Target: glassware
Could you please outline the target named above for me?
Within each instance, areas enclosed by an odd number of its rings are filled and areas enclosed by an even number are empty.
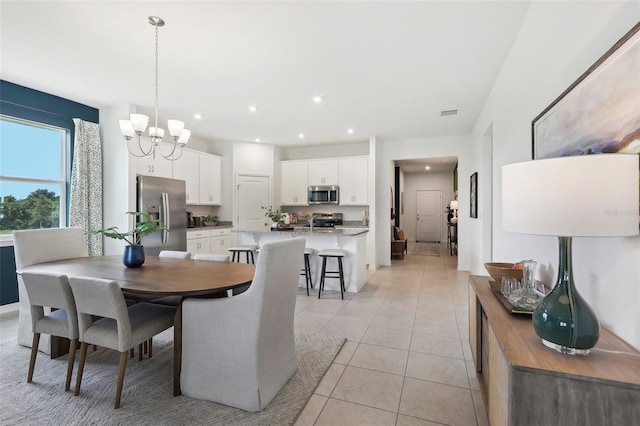
[[[508,297],[512,293],[520,288],[520,282],[514,277],[502,277],[501,288],[501,292],[503,296]]]
[[[535,277],[535,270],[537,262],[530,260],[526,260],[521,262],[523,273],[522,288],[511,293],[508,297],[509,302],[515,307],[533,310],[538,303],[542,298],[539,293],[536,292],[535,288],[536,284]]]

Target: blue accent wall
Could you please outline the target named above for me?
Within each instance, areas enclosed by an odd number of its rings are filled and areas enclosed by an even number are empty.
[[[73,158],[73,148],[72,143],[74,136],[74,129],[73,118],[78,118],[95,123],[99,123],[99,110],[95,108],[66,99],[12,83],[4,80],[0,80],[0,114],[69,129],[67,143],[69,147],[71,160],[67,164],[69,177]],[[18,302],[17,280],[15,272],[15,262],[13,246],[8,247],[0,247],[0,305]]]

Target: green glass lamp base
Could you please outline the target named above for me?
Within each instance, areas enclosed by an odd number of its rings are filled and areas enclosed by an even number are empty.
[[[586,355],[599,339],[600,325],[595,313],[578,292],[573,281],[571,254],[571,237],[559,237],[559,257],[558,278],[555,286],[552,291],[539,302],[534,309],[532,318],[535,332],[542,340],[544,345],[560,352],[571,355]]]

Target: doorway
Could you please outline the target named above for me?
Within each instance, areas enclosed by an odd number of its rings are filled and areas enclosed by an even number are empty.
[[[442,204],[442,195],[440,190],[418,190],[416,193],[416,241],[437,242],[441,242]]]
[[[270,206],[270,185],[269,176],[259,175],[237,175],[236,181],[237,185],[237,219],[236,228],[243,230],[265,230],[269,228],[269,222],[265,216],[262,206]]]

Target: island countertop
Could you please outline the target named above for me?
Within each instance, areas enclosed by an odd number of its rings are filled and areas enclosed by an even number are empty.
[[[295,227],[292,229],[285,229],[273,230],[269,229],[263,230],[244,230],[236,229],[231,232],[262,234],[291,234],[303,236],[354,236],[366,234],[368,232],[368,228],[350,228],[346,229],[336,228],[325,228],[315,227],[312,232],[309,227]]]

